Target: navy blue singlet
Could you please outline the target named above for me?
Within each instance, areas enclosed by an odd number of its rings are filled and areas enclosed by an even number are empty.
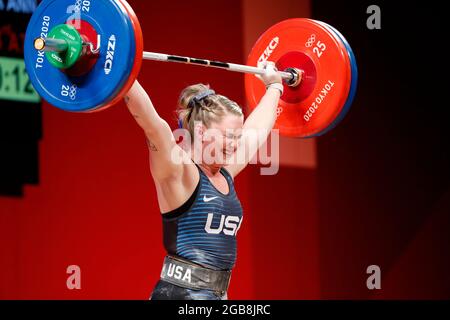
[[[221,270],[230,270],[235,266],[237,248],[236,235],[241,225],[243,218],[243,212],[241,204],[236,194],[232,177],[226,169],[222,168],[220,172],[226,178],[230,191],[226,195],[218,191],[198,165],[196,165],[199,171],[200,179],[195,191],[187,202],[181,207],[163,215],[163,223],[164,245],[168,253],[183,258],[212,269]]]

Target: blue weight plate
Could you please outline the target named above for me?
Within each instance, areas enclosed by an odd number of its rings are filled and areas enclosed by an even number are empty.
[[[25,40],[25,63],[31,82],[39,94],[51,104],[63,110],[74,112],[85,112],[95,109],[109,101],[117,94],[125,83],[134,65],[135,51],[135,41],[134,30],[125,8],[118,1],[110,0],[83,1],[77,0],[44,0],[35,11],[28,25]],[[65,23],[75,17],[84,20],[92,25],[101,37],[100,55],[94,67],[86,75],[79,77],[71,77],[49,64],[43,53],[35,50],[33,44],[35,37],[45,37],[54,26]]]
[[[348,53],[351,65],[351,73],[352,71],[351,80],[351,86],[349,92],[348,97],[344,106],[339,114],[336,119],[332,122],[330,126],[321,132],[313,136],[320,136],[325,134],[336,127],[345,117],[350,109],[354,100],[356,94],[358,81],[358,70],[355,56],[351,47],[348,42],[345,38],[338,30],[324,22],[319,22],[322,24],[333,32],[342,42],[346,48]]]

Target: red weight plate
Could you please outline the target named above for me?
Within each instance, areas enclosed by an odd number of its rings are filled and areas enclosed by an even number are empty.
[[[141,27],[138,19],[134,11],[130,5],[124,0],[118,0],[125,8],[132,22],[135,33],[136,50],[135,59],[135,63],[133,68],[130,74],[129,78],[123,87],[112,100],[109,101],[104,105],[90,112],[97,112],[102,111],[114,105],[119,102],[130,89],[137,78],[142,64],[144,47],[143,40],[143,35]]]
[[[293,137],[307,138],[320,133],[333,123],[340,113],[347,99],[351,83],[351,66],[345,45],[327,28],[318,22],[310,19],[299,18],[286,20],[275,25],[268,30],[260,37],[250,53],[248,60],[248,65],[256,65],[260,61],[268,60],[276,62],[278,69],[283,70],[289,67],[297,68],[304,71],[304,76],[301,84],[295,88],[285,85],[285,92],[280,100],[275,128],[280,130],[280,134]],[[247,99],[252,110],[256,107],[266,90],[262,82],[253,75],[247,74],[245,79]]]

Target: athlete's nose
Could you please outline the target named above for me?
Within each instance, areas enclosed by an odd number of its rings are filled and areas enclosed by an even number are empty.
[[[234,139],[230,139],[230,141],[227,148],[228,151],[235,152],[237,148],[238,142],[238,141]]]

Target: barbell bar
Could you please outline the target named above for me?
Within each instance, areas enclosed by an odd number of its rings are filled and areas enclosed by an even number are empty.
[[[262,82],[253,76],[265,74],[265,70],[255,66],[264,61],[274,61],[284,82],[285,90],[278,107],[278,116],[275,126],[284,135],[304,138],[318,136],[328,131],[344,118],[355,96],[357,83],[357,69],[354,55],[348,43],[336,29],[319,21],[303,18],[285,20],[271,27],[258,40],[251,52],[246,65],[144,51],[142,32],[138,18],[129,4],[124,0],[98,0],[89,2],[89,11],[82,10],[83,2],[75,0],[75,16],[67,9],[74,5],[74,0],[43,0],[34,13],[27,29],[25,41],[25,64],[33,85],[41,96],[51,104],[63,110],[75,112],[91,112],[105,109],[117,103],[127,92],[138,75],[142,60],[183,63],[245,73],[246,95],[250,109],[255,108],[265,91]]]

